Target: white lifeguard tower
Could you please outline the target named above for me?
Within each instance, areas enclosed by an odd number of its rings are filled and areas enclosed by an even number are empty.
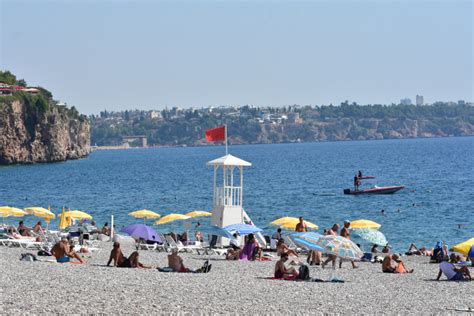
[[[229,154],[208,162],[207,165],[213,166],[214,170],[213,193],[213,206],[211,224],[220,227],[224,227],[232,224],[251,223],[251,219],[243,208],[243,171],[244,167],[249,167],[253,164]],[[262,245],[265,245],[265,240],[261,234],[257,234],[257,238]],[[227,239],[221,238],[221,244],[227,243]]]

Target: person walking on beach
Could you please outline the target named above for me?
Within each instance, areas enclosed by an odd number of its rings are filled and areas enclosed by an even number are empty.
[[[350,221],[346,220],[344,223],[343,227],[341,230],[340,236],[344,237],[345,238],[350,240],[350,232],[349,234]],[[354,269],[359,267],[354,263],[356,262],[352,261],[351,261],[352,266]],[[339,268],[342,268],[342,259],[340,259],[339,266]]]
[[[305,222],[304,223],[304,219],[303,217],[299,217],[299,224],[298,222],[295,228],[295,231],[298,232],[307,232],[307,226]]]
[[[327,259],[322,263],[321,267],[324,269],[325,266],[331,261],[332,261],[332,266],[334,270],[335,268],[337,256],[330,254],[329,254]],[[326,233],[326,235],[331,235],[336,236],[338,231],[340,227],[339,224],[334,224],[331,229],[329,229]]]

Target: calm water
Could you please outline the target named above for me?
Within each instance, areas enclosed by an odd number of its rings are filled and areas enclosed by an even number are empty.
[[[456,138],[372,141],[232,146],[230,152],[254,165],[245,170],[244,207],[258,226],[272,230],[267,223],[284,215],[302,216],[320,226],[321,230],[346,219],[372,219],[382,224],[381,230],[397,250],[404,250],[412,240],[419,245],[433,245],[435,240],[444,239],[451,245],[474,236],[474,138]],[[146,208],[162,214],[187,212],[195,209],[212,210],[212,168],[205,166],[207,161],[223,155],[223,147],[201,147],[197,148],[172,148],[95,152],[85,159],[61,163],[0,167],[0,204],[21,207],[51,205],[53,211],[59,214],[61,206],[87,211],[101,224],[109,219],[109,214],[114,214],[119,227],[137,221],[126,214],[131,210]],[[383,185],[403,184],[408,188],[394,195],[366,196],[344,196],[342,190],[351,186],[354,173],[359,169],[378,178],[372,184]],[[29,215],[26,222],[33,223],[36,219]],[[175,229],[182,230],[182,224],[175,224]],[[156,227],[167,231],[173,227]],[[386,216],[381,215],[380,209],[385,209]],[[5,221],[17,222],[18,218]],[[323,193],[335,193],[329,197]],[[464,225],[460,230],[458,224]]]

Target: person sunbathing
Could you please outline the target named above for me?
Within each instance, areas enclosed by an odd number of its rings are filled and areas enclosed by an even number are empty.
[[[274,274],[274,278],[279,279],[293,280],[297,278],[298,276],[298,272],[294,267],[288,268],[285,266],[285,262],[287,262],[288,258],[288,254],[286,253],[282,253],[279,260],[276,262],[275,267]]]
[[[144,268],[148,269],[152,267],[148,266],[147,266],[139,262],[139,255],[138,251],[134,251],[129,257],[129,258],[124,259],[122,262],[118,267],[125,268]]]
[[[451,253],[449,257],[449,262],[453,263],[457,263],[464,262],[468,259],[467,258],[456,254],[455,253]]]
[[[188,272],[197,273],[205,273],[209,272],[212,266],[213,265],[208,265],[208,261],[206,261],[203,267],[194,271],[184,266],[183,260],[178,254],[178,250],[176,249],[172,249],[172,253],[168,256],[168,267],[172,269],[175,272],[179,272],[184,273]]]
[[[42,229],[42,224],[40,220],[33,228],[33,232],[37,234],[39,234],[39,233],[44,231],[43,227]]]
[[[29,237],[31,236],[30,231],[30,227],[29,229],[26,225],[25,226],[23,221],[20,221],[17,230],[19,234],[23,236],[27,236]]]
[[[284,253],[288,254],[289,256],[293,256],[298,257],[298,255],[295,251],[291,249],[284,243],[284,239],[282,238],[281,237],[278,241],[276,249],[277,255],[280,255]]]
[[[76,259],[81,263],[85,263],[85,261],[76,253],[74,251],[71,247],[66,238],[63,238],[62,240],[55,244],[51,250],[52,255],[55,257],[57,262],[60,263],[66,263],[71,262],[71,259]]]
[[[113,248],[110,254],[110,257],[108,263],[107,261],[107,266],[111,266],[110,265],[113,259],[114,263],[114,267],[120,266],[125,259],[125,256],[124,256],[120,247],[120,243],[118,242],[114,242]]]
[[[439,264],[439,272],[436,280],[439,281],[443,273],[446,276],[448,280],[452,281],[471,280],[472,282],[472,278],[469,270],[468,267],[464,266],[459,268],[456,268],[453,263],[446,261],[444,261]]]
[[[382,263],[382,271],[385,273],[413,273],[414,269],[408,270],[410,269],[407,269],[405,264],[396,253],[392,255],[387,255],[384,259]]]
[[[432,250],[429,250],[425,247],[423,247],[419,249],[417,247],[414,243],[411,243],[407,252],[406,251],[406,255],[411,255],[428,256],[432,256],[433,252],[433,248]]]

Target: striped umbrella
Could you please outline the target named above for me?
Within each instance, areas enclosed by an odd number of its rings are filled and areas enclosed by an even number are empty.
[[[356,229],[352,230],[352,233],[369,242],[381,246],[386,246],[388,242],[384,234],[379,231],[375,229],[366,228],[364,229]]]
[[[319,237],[315,244],[320,246],[325,250],[321,251],[329,254],[336,255],[342,259],[351,260],[360,260],[363,255],[363,253],[357,245],[353,242],[345,237],[332,235],[328,235]]]

